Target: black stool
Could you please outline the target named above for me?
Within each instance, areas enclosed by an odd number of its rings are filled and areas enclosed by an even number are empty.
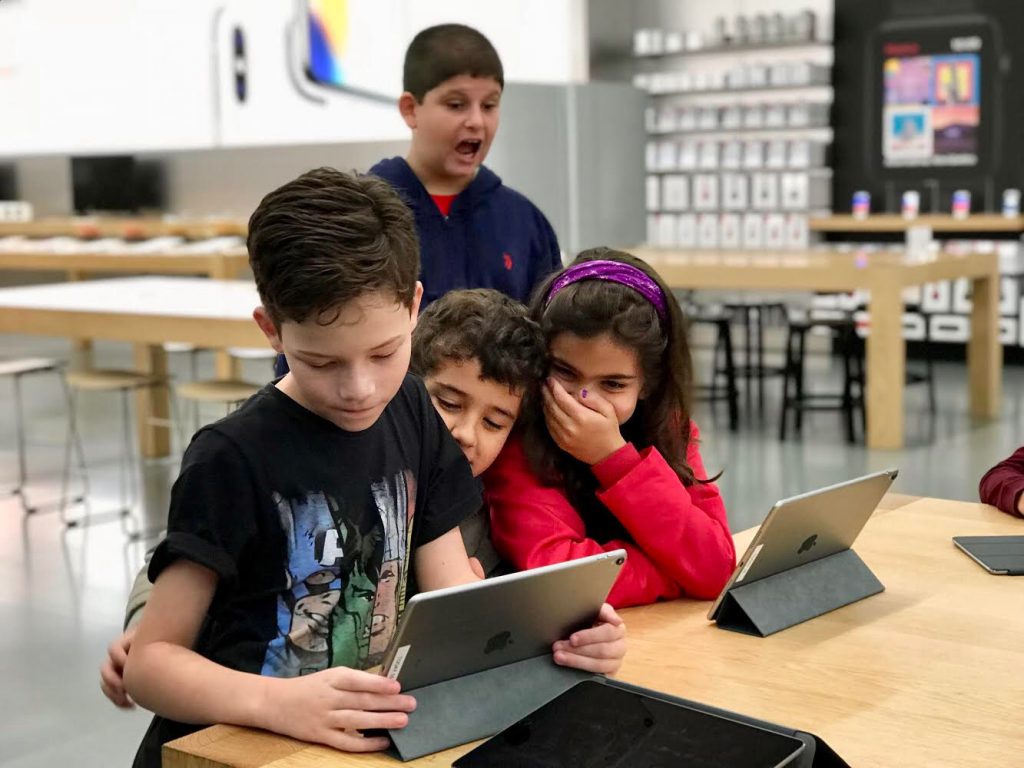
[[[728,404],[729,428],[733,432],[738,431],[739,422],[738,411],[738,395],[731,329],[731,315],[717,308],[694,306],[687,313],[691,324],[713,325],[716,329],[716,337],[713,351],[711,375],[709,383],[697,385],[698,398],[703,402],[714,403],[724,401]]]
[[[771,315],[785,316],[786,305],[775,301],[762,302],[730,302],[725,304],[725,308],[735,317],[739,316],[745,329],[744,337],[744,363],[736,369],[737,374],[745,378],[747,402],[750,406],[755,378],[757,385],[757,401],[759,410],[763,413],[765,405],[764,382],[766,377],[783,375],[786,367],[768,366],[764,365],[764,335],[765,319]]]
[[[788,325],[779,438],[785,441],[790,411],[794,414],[797,434],[802,433],[803,411],[838,410],[842,415],[848,443],[855,443],[855,412],[859,410],[862,431],[866,431],[866,419],[864,399],[864,371],[863,348],[857,335],[855,322],[851,316],[835,319],[814,319],[808,318],[790,319]],[[807,335],[815,326],[831,329],[842,359],[844,375],[842,391],[837,393],[807,392],[804,386],[804,362]]]

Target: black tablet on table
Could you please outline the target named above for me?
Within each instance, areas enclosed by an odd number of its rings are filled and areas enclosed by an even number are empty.
[[[801,739],[596,680],[586,680],[576,685],[453,763],[453,768],[482,768],[489,765],[505,768],[607,768],[625,766],[636,768],[722,768],[780,768],[792,764],[806,747]]]

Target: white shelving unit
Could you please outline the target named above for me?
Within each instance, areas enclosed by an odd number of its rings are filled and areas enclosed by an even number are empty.
[[[830,210],[831,183],[827,152],[832,140],[829,111],[833,96],[830,80],[832,44],[816,40],[790,40],[739,45],[731,44],[637,54],[633,57],[634,85],[648,92],[646,173],[647,239],[650,245],[677,248],[804,248],[810,244],[809,214]],[[686,42],[687,35],[665,32],[659,37],[671,46]]]

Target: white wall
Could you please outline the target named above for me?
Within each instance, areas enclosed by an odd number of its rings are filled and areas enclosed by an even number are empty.
[[[309,85],[301,71],[301,53],[289,33],[302,4],[292,0],[7,0],[0,4],[0,155],[125,152],[286,143],[400,140],[408,135],[393,105]],[[403,50],[417,30],[439,22],[458,21],[475,26],[489,36],[502,56],[508,81],[558,83],[585,80],[584,0],[517,0],[513,2],[462,0],[348,0],[375,13],[381,22],[369,25],[380,53],[375,62],[382,72],[392,72],[398,88]],[[250,90],[243,104],[234,97],[231,35],[236,24],[246,31]]]

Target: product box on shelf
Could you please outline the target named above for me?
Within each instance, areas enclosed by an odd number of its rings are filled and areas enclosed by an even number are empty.
[[[741,128],[743,123],[743,112],[740,106],[734,105],[722,108],[720,117],[721,127],[724,130],[735,130]]]
[[[767,128],[782,128],[786,126],[786,107],[782,104],[773,104],[764,108],[764,126]]]
[[[765,156],[764,142],[755,140],[749,140],[744,142],[743,157],[743,169],[754,170],[763,168],[765,163]]]
[[[657,169],[661,171],[670,171],[681,167],[680,149],[676,142],[672,141],[664,141],[659,144],[657,162]]]
[[[740,215],[735,213],[725,213],[720,216],[719,227],[719,242],[721,248],[736,249],[742,247],[742,220]]]
[[[697,244],[697,218],[695,214],[687,213],[676,216],[677,228],[676,245],[681,248],[694,248]]]
[[[661,188],[661,182],[658,176],[654,175],[650,175],[646,177],[645,191],[646,205],[646,210],[650,212],[658,212],[661,208],[661,198],[660,194]]]
[[[704,131],[715,130],[719,127],[718,123],[719,117],[717,108],[709,107],[698,109],[697,118],[697,125],[698,129]]]
[[[786,224],[785,217],[781,214],[775,213],[771,213],[765,216],[764,231],[764,243],[766,248],[771,249],[783,249],[786,245]]]
[[[737,140],[731,140],[723,143],[721,153],[721,168],[728,170],[738,170],[742,168],[743,160],[743,144]]]
[[[751,207],[755,210],[766,211],[772,211],[779,208],[778,185],[778,178],[776,174],[766,173],[754,173],[751,177],[751,191],[752,203]]]
[[[808,220],[806,214],[788,214],[785,221],[784,242],[786,248],[800,250],[808,248],[810,239],[809,234]]]
[[[782,139],[776,139],[767,142],[765,158],[765,168],[775,170],[781,170],[786,168],[787,160],[787,142]]]
[[[739,211],[745,211],[749,208],[748,178],[745,174],[731,173],[726,173],[721,175],[722,191],[722,210]]]
[[[677,224],[676,217],[671,214],[660,214],[658,225],[658,244],[664,247],[674,247],[677,237]]]
[[[783,173],[780,177],[781,207],[785,210],[807,210],[809,202],[809,182],[807,174],[801,173]]]
[[[826,166],[826,146],[823,142],[803,140],[793,140],[789,142],[788,150],[787,167],[795,169],[802,168],[822,168]]]
[[[673,169],[686,170],[696,170],[698,167],[698,142],[691,140],[685,140],[678,143],[677,166]]]
[[[663,176],[661,186],[661,204],[663,209],[667,211],[685,211],[690,207],[689,200],[689,180],[687,176],[679,174],[672,174]]]
[[[707,140],[700,143],[698,152],[699,154],[698,167],[702,170],[718,170],[720,163],[719,153],[720,151],[720,145],[718,141],[712,140]]]
[[[749,129],[758,129],[764,127],[764,108],[760,105],[749,105],[743,108],[743,127]]]
[[[719,218],[717,214],[707,213],[698,215],[697,228],[698,230],[697,235],[698,247],[703,248],[717,248],[719,245]]]
[[[698,174],[693,177],[693,208],[697,211],[716,211],[719,206],[719,179],[717,174]]]
[[[753,249],[764,247],[764,217],[760,214],[752,213],[748,213],[743,215],[743,247]]]

